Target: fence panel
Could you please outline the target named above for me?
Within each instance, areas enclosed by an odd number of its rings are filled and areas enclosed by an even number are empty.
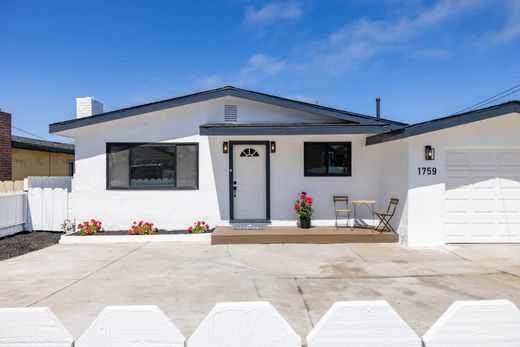
[[[24,180],[24,186],[28,191],[28,215],[26,229],[31,230],[61,231],[64,220],[68,218],[68,196],[71,190],[71,182],[72,178],[68,176],[30,176]]]
[[[358,346],[370,346],[421,347],[423,342],[386,301],[352,301],[350,302],[336,302],[332,306],[307,336],[308,347],[335,347]]]
[[[266,346],[275,347],[301,347],[301,338],[294,331],[284,318],[278,313],[270,303],[266,302],[229,302],[227,303],[217,303],[215,306],[189,339],[188,347],[262,347]]]
[[[475,347],[496,346],[520,346],[520,312],[514,304],[506,300],[478,300],[474,301],[457,301],[451,305],[448,309],[430,329],[426,333],[423,337],[425,347],[442,346],[471,346]]]
[[[9,193],[0,193],[0,237],[7,236],[22,231],[27,218],[27,193],[19,192],[13,192]]]
[[[49,308],[0,308],[0,346],[8,346],[61,347],[69,347],[73,346],[74,338],[65,328]]]
[[[156,306],[151,305],[149,306],[112,306],[106,307],[83,334],[75,343],[75,347],[102,347],[107,346],[130,347],[138,346],[143,347],[168,346],[169,347],[184,347],[185,338],[169,318]]]

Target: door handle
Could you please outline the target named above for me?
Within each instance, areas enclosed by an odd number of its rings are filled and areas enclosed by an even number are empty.
[[[236,182],[235,180],[233,183],[233,197],[236,198],[236,193],[237,189]]]

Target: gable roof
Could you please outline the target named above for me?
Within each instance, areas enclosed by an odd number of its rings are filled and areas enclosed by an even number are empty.
[[[74,144],[70,144],[50,141],[36,139],[18,136],[12,136],[12,148],[43,151],[48,152],[63,153],[70,154],[74,154]]]
[[[272,105],[290,109],[334,118],[349,122],[366,125],[389,125],[402,126],[407,124],[385,119],[381,119],[371,116],[337,109],[320,105],[281,97],[239,88],[231,86],[224,87],[205,91],[164,100],[135,106],[108,112],[83,118],[75,119],[54,123],[49,125],[49,132],[54,133],[115,120],[134,116],[145,113],[158,111],[162,110],[215,99],[227,96],[231,96]]]
[[[428,121],[406,126],[393,130],[368,137],[366,140],[366,145],[372,145],[401,139],[426,133],[444,129],[456,126],[483,120],[512,113],[520,113],[520,100],[514,100],[496,105],[463,113],[443,117]]]

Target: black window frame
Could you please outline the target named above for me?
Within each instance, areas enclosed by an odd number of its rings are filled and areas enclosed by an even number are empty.
[[[348,141],[337,141],[333,142],[304,142],[304,166],[303,164],[304,177],[352,177],[352,142]],[[326,171],[324,174],[318,173],[313,173],[307,172],[307,165],[309,158],[307,151],[308,145],[322,145],[326,147],[326,152],[330,152],[327,149],[330,146],[339,145],[346,146],[347,151],[348,155],[347,168],[347,173],[329,173],[329,165],[326,165]]]
[[[199,179],[200,175],[199,168],[199,143],[195,142],[186,142],[164,143],[142,142],[106,142],[106,189],[109,190],[199,190]],[[142,186],[138,187],[130,185],[131,179],[131,172],[130,168],[131,152],[133,147],[144,146],[175,146],[174,168],[175,176],[175,185],[177,185],[177,169],[176,165],[177,155],[177,146],[189,146],[195,146],[196,150],[195,152],[196,158],[196,185],[188,187],[166,186]],[[111,146],[129,146],[129,152],[128,150],[129,160],[128,174],[129,176],[128,187],[111,187],[109,177],[109,155]]]

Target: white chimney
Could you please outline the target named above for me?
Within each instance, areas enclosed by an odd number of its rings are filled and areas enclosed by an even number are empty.
[[[82,118],[91,116],[103,113],[103,104],[92,97],[83,97],[79,98],[76,98],[76,118]]]

